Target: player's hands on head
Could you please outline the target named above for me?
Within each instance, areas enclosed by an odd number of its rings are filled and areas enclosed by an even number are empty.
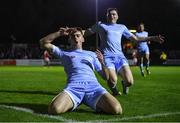
[[[64,29],[64,27],[60,27],[58,31],[60,34],[61,35],[65,35],[65,36],[69,35],[69,32],[70,28],[69,27],[65,27]]]
[[[58,31],[59,33],[60,31],[60,35],[68,36],[75,28],[71,28],[67,27],[66,28],[62,27],[60,27]]]

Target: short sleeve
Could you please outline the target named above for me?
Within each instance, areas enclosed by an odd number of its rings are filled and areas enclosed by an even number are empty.
[[[97,57],[95,53],[94,62],[94,67],[97,72],[101,71],[102,70],[102,66]]]
[[[52,50],[53,55],[54,55],[59,58],[61,58],[63,55],[63,51],[59,48],[57,46],[53,45]]]
[[[124,27],[123,36],[124,36],[128,39],[133,35],[128,29],[125,25]]]

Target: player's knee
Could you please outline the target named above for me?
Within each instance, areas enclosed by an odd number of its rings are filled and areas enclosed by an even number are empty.
[[[108,81],[114,84],[118,83],[117,82],[117,79],[109,79]]]
[[[117,82],[118,81],[114,81],[108,80],[108,86],[111,87],[112,87],[116,86]]]
[[[132,78],[128,78],[126,82],[127,82],[127,86],[132,86],[134,83],[134,79]]]
[[[115,75],[111,75],[110,73],[109,78],[108,80],[112,82],[117,82],[117,76]]]
[[[130,79],[129,83],[132,85],[134,84],[134,79],[132,79],[134,78]]]
[[[117,83],[117,77],[110,77],[108,80],[108,82],[113,84],[116,85]]]
[[[48,113],[51,114],[57,114],[57,108],[54,106],[56,105],[50,104],[48,108]]]
[[[59,109],[59,107],[52,103],[52,104],[49,105],[48,109],[48,113],[51,114],[56,115],[57,114],[61,114],[62,113]]]
[[[113,109],[112,114],[116,114],[114,115],[118,114],[122,114],[122,108],[120,104],[115,104],[117,105],[114,105],[112,109]]]

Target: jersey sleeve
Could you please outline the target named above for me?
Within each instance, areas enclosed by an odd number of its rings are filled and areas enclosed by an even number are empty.
[[[94,67],[97,72],[101,71],[102,70],[102,66],[97,57],[95,53],[94,55]]]
[[[128,39],[133,35],[128,29],[125,25],[124,27],[123,36],[124,36]]]
[[[61,58],[63,55],[63,51],[59,48],[57,46],[53,45],[52,52],[52,54],[59,58]]]

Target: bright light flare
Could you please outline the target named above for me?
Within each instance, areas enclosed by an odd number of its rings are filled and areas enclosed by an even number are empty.
[[[134,29],[131,29],[129,31],[132,33],[138,32]]]

